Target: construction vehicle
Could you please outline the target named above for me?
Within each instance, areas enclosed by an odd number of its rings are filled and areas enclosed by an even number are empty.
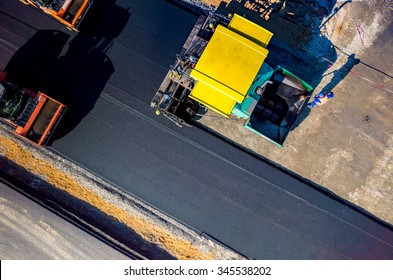
[[[66,110],[66,106],[46,95],[40,92],[37,93],[8,81],[8,74],[5,72],[0,70],[0,118],[15,128],[16,134],[20,135],[40,145],[47,145],[57,126]]]
[[[268,53],[267,46],[273,34],[262,27],[236,14],[229,18],[211,13],[207,16],[200,16],[183,46],[182,50],[177,56],[175,63],[171,67],[151,102],[151,107],[156,108],[156,113],[164,115],[179,126],[190,126],[201,111],[209,109],[227,118],[232,115],[244,120],[244,127],[269,140],[280,146],[282,146],[304,102],[312,90],[311,86],[301,79],[279,65],[274,69],[265,62]]]
[[[32,6],[42,9],[46,13],[50,15],[55,18],[71,30],[78,31],[79,26],[82,21],[93,3],[93,0],[20,0],[21,3],[34,5]]]

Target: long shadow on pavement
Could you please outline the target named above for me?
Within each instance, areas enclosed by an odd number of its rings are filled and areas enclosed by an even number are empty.
[[[106,54],[113,44],[114,39],[119,35],[127,23],[131,15],[128,11],[115,5],[115,1],[96,1],[80,27],[80,33],[70,35],[58,30],[39,30],[12,57],[5,69],[18,83],[34,90],[39,90],[67,105],[67,112],[57,130],[53,140],[61,137],[71,132],[93,108],[106,84],[115,70],[114,66]]]

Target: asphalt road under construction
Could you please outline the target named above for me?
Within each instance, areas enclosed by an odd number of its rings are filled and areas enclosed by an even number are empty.
[[[25,84],[33,88],[38,88],[68,105],[69,109],[52,145],[52,149],[187,225],[216,239],[251,259],[393,259],[393,232],[391,227],[323,189],[246,152],[200,128],[179,128],[164,117],[158,117],[148,105],[195,22],[197,16],[166,1],[155,0],[135,1],[98,1],[85,19],[79,33],[69,31],[56,21],[38,10],[15,1],[1,1],[0,6],[0,67],[14,74]]]

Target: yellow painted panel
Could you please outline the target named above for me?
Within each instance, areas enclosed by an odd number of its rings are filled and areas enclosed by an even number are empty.
[[[229,117],[236,103],[233,99],[219,91],[200,81],[198,81],[195,85],[190,95],[190,97],[202,104],[206,106],[216,112],[224,116]]]
[[[260,26],[255,23],[236,14],[235,14],[232,19],[228,27],[235,32],[236,32],[248,38],[265,47],[267,46],[269,42],[273,35],[273,33]]]
[[[207,85],[208,85],[213,89],[218,91],[232,99],[240,103],[243,101],[244,97],[245,96],[236,91],[230,88],[216,80],[194,69],[191,75],[195,80],[200,81]]]
[[[245,96],[268,53],[267,49],[223,26],[218,25],[211,39],[205,49],[195,68],[191,73],[191,77],[197,79],[196,76],[202,81],[207,84],[212,83],[214,81],[212,85],[215,88],[219,87],[221,92],[225,87],[230,89],[225,92],[235,100],[239,100],[237,95],[240,94]],[[203,73],[205,75],[198,75],[197,72]],[[223,86],[216,86],[221,83]],[[234,92],[239,93],[234,95]]]

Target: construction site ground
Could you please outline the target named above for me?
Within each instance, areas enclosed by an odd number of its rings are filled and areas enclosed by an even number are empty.
[[[266,61],[274,66],[278,64],[295,73],[314,87],[313,95],[322,91],[334,91],[335,97],[326,104],[310,109],[304,106],[282,149],[243,127],[243,120],[232,117],[228,119],[209,111],[197,121],[211,130],[272,162],[305,178],[347,200],[388,223],[393,224],[393,87],[392,14],[392,0],[359,1],[305,0],[292,1],[266,0],[254,1],[232,0],[234,1],[203,1],[209,5],[213,5],[223,14],[237,13],[258,23],[274,33],[273,39],[268,47],[270,53]]]

